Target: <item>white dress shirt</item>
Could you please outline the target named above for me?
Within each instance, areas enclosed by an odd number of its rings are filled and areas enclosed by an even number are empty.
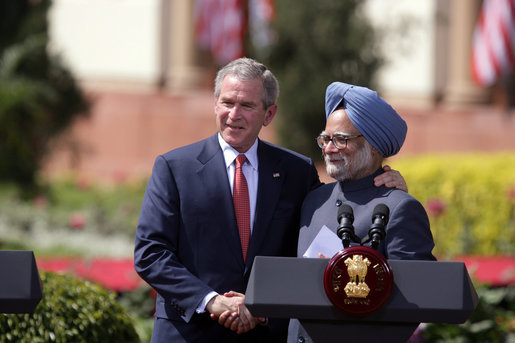
[[[251,216],[250,221],[250,228],[252,233],[256,204],[258,180],[258,175],[257,138],[256,140],[249,150],[244,153],[246,155],[247,161],[242,168],[247,182],[249,193],[250,212]],[[235,159],[240,153],[223,140],[219,132],[218,135],[218,140],[223,152],[229,184],[232,192],[233,190],[235,167]],[[205,312],[206,304],[215,296],[219,294],[215,292],[211,292],[205,296],[203,300],[199,305],[196,310],[197,313]]]
[[[257,151],[258,141],[256,140],[249,150],[244,153],[248,161],[243,166],[243,172],[248,185],[249,195],[250,210],[251,216],[250,218],[251,228],[252,233],[257,198],[258,176],[258,162]],[[223,140],[220,134],[218,134],[218,139],[223,152],[228,177],[232,193],[233,189],[235,168],[235,159],[240,153]]]

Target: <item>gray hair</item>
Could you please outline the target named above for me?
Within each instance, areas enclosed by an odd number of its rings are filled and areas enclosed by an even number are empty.
[[[279,85],[277,79],[269,69],[264,65],[250,58],[245,57],[234,60],[219,70],[215,78],[214,95],[218,100],[221,90],[221,84],[225,77],[229,75],[237,78],[240,80],[248,80],[261,79],[263,83],[263,88],[264,90],[262,98],[264,108],[266,109],[270,106],[276,103],[279,95]]]

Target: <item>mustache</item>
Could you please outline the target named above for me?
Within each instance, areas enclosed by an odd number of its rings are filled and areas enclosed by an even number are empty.
[[[348,157],[347,156],[343,156],[339,154],[323,154],[323,157],[326,164],[329,163],[340,161],[344,161],[347,165],[348,161]]]

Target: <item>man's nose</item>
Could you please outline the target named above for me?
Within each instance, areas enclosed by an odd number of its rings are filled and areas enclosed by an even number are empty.
[[[230,109],[229,116],[232,119],[238,119],[241,115],[241,110],[240,106],[236,104]]]
[[[332,140],[329,140],[329,141],[323,149],[323,151],[325,154],[330,153],[335,153],[339,151],[339,150],[334,144]]]

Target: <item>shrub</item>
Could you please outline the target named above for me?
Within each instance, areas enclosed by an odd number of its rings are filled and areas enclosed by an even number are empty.
[[[511,255],[515,249],[515,153],[478,154],[426,156],[405,158],[391,161],[390,165],[401,172],[409,186],[409,192],[424,205],[429,215],[436,246],[434,253],[442,258],[451,258],[457,255],[470,254],[489,256],[501,254]]]
[[[154,326],[154,313],[156,292],[147,284],[145,284],[140,287],[132,291],[124,292],[120,293],[117,299],[119,303],[127,309],[135,317],[135,327],[142,342],[150,342]]]
[[[0,314],[0,342],[55,342],[59,343],[82,342],[88,343],[99,342],[140,342],[139,338],[132,321],[126,309],[117,302],[115,293],[108,291],[96,284],[75,278],[70,275],[47,272],[40,272],[43,285],[43,298],[32,314]]]
[[[486,285],[476,286],[479,298],[478,306],[466,323],[460,325],[433,323],[427,324],[422,332],[424,337],[427,342],[443,343],[474,342],[513,342],[515,339],[515,320],[514,316],[515,306],[515,287],[511,286],[498,288],[488,288]]]

